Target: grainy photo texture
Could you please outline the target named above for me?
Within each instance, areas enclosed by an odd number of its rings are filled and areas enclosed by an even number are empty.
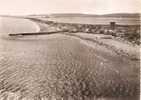
[[[139,100],[140,98],[140,35],[141,1],[139,0],[0,0],[0,100]]]

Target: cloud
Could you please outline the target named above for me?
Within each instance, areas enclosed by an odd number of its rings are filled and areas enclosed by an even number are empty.
[[[22,14],[39,13],[97,13],[101,14],[104,13],[129,12],[140,12],[141,6],[140,8],[141,2],[140,0],[0,0],[0,14]]]

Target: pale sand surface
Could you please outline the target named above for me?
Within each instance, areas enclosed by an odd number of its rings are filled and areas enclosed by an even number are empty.
[[[90,40],[91,42],[91,40],[96,42],[102,45],[108,46],[107,47],[107,48],[115,50],[116,52],[121,54],[122,55],[128,56],[130,58],[131,56],[131,59],[140,59],[140,46],[136,45],[134,45],[121,41],[117,40],[117,39],[110,35],[96,34],[79,33],[71,33],[73,34],[69,34],[71,35],[82,38],[86,40]]]

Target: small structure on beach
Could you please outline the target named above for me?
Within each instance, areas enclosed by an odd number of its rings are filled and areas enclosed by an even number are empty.
[[[116,26],[116,22],[110,22],[110,27],[113,31],[114,30]]]

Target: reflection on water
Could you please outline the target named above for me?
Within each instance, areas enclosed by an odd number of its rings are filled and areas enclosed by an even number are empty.
[[[1,35],[3,33],[11,33],[26,32],[35,32],[39,31],[39,26],[35,23],[27,19],[16,18],[4,17],[0,17],[0,31]]]

